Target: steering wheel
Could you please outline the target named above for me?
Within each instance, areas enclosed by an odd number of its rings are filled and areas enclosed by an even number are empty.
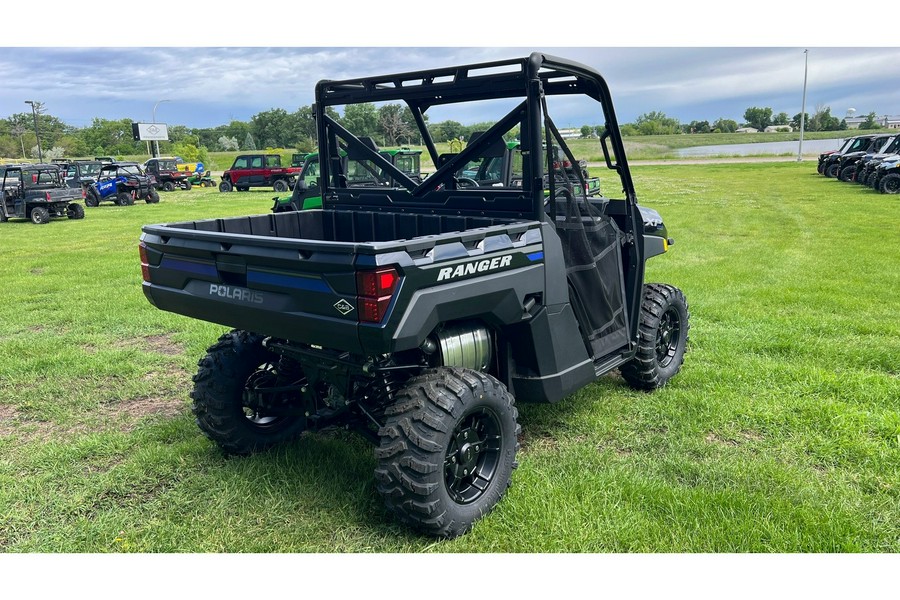
[[[472,188],[478,187],[478,183],[474,180],[470,178],[466,177],[460,177],[455,179],[457,187]]]

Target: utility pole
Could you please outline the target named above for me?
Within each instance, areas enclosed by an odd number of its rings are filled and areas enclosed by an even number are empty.
[[[153,150],[152,157],[156,159],[159,155],[158,141],[153,139],[152,144]],[[152,115],[152,122],[154,123],[156,122],[155,117],[156,110],[159,104],[163,102],[171,102],[171,100],[165,99],[156,102],[153,108]]]
[[[804,134],[805,120],[805,106],[807,82],[808,64],[808,49],[804,49],[805,58],[804,77],[801,112],[800,131],[800,138],[798,148],[798,155],[797,160],[798,162],[802,161],[802,146]]]
[[[39,133],[37,114],[37,110],[36,105],[40,108],[42,103],[29,100],[24,103],[31,105],[34,121],[35,132],[36,134],[37,145],[39,156],[39,162],[43,163],[41,144],[40,142]]]

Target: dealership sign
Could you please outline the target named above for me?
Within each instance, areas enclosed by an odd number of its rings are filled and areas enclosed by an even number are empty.
[[[167,125],[162,123],[132,123],[133,136],[135,141],[168,141],[168,134]]]

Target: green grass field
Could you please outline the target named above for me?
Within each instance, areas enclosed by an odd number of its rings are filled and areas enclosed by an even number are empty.
[[[470,534],[448,542],[419,537],[393,522],[374,489],[372,447],[349,432],[306,433],[294,443],[250,458],[225,458],[194,424],[188,396],[197,360],[225,328],[156,310],[142,295],[137,243],[143,224],[265,212],[271,208],[272,190],[222,195],[212,188],[164,193],[158,205],[88,207],[84,221],[57,220],[41,227],[21,220],[0,224],[0,281],[4,287],[0,323],[0,552],[167,552],[900,552],[900,259],[898,198],[816,175],[814,162],[798,163],[635,167],[634,178],[641,202],[660,211],[677,243],[668,254],[648,262],[648,281],[664,281],[683,288],[692,310],[691,342],[682,373],[653,395],[631,391],[613,374],[555,405],[521,405],[522,449],[508,496]],[[609,172],[597,170],[611,192],[615,189]]]

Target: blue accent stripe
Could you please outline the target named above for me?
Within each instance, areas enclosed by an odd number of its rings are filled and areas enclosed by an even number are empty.
[[[218,278],[218,272],[214,265],[207,263],[183,260],[169,257],[163,257],[159,268],[176,270],[209,277],[214,278]]]
[[[543,251],[539,251],[541,252],[537,252],[530,254],[526,255],[529,260],[532,261],[536,261],[544,259],[544,255]]]
[[[318,278],[299,276],[284,275],[260,271],[247,270],[247,283],[269,285],[279,287],[286,287],[324,293],[329,293],[331,290],[327,283]]]

